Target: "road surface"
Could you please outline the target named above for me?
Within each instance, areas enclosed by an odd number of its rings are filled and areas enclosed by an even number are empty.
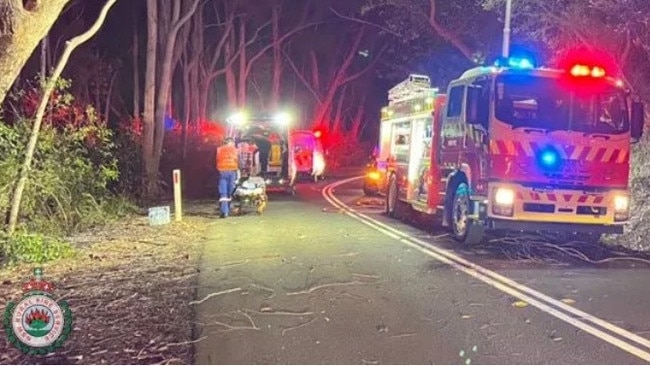
[[[296,197],[273,196],[265,213],[221,220],[216,217],[202,258],[195,310],[195,363],[203,364],[647,364],[650,360],[650,280],[650,267],[638,262],[597,265],[582,265],[570,261],[550,262],[515,259],[490,249],[461,250],[439,230],[424,230],[385,217],[379,204],[358,206],[362,195],[359,181],[337,182],[331,179],[323,183],[300,185]]]

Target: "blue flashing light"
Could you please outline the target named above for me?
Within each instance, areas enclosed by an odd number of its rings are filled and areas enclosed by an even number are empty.
[[[551,147],[547,147],[538,153],[538,164],[544,169],[553,170],[558,169],[562,161],[562,160],[558,151]]]
[[[543,152],[541,158],[543,164],[549,166],[555,165],[557,161],[557,156],[555,153],[548,151]]]
[[[495,66],[500,67],[508,67],[518,69],[531,69],[535,68],[535,64],[532,60],[527,58],[522,58],[512,57],[507,59],[501,58],[495,62]]]
[[[524,58],[519,59],[515,58],[511,58],[510,60],[509,58],[509,63],[510,67],[524,69],[530,69],[534,68],[534,65],[532,61],[528,59]]]

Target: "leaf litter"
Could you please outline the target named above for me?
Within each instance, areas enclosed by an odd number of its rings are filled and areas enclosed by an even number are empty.
[[[191,364],[193,345],[206,338],[192,339],[192,307],[190,303],[195,297],[196,280],[198,273],[198,259],[207,228],[214,225],[214,218],[202,214],[186,215],[182,221],[156,227],[148,226],[147,217],[134,216],[67,239],[78,249],[78,254],[73,258],[43,264],[44,278],[55,283],[55,299],[65,298],[70,305],[74,319],[74,331],[63,347],[46,356],[28,356],[8,344],[4,329],[0,326],[0,347],[3,351],[0,360],[1,364],[41,364],[45,363],[78,364]],[[0,304],[18,300],[22,295],[21,284],[29,279],[34,266],[25,264],[0,269],[0,278],[5,279],[0,287]],[[194,208],[187,205],[186,212]]]

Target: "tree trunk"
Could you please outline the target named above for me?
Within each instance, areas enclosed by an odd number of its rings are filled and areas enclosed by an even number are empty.
[[[353,119],[352,124],[352,136],[354,140],[359,141],[364,129],[366,124],[364,120],[365,112],[365,105],[367,98],[367,94],[363,94],[361,100],[358,104],[357,111]]]
[[[161,68],[161,78],[159,86],[159,92],[157,96],[155,116],[155,122],[153,166],[156,174],[159,168],[165,133],[165,113],[169,104],[173,71],[175,67],[173,64],[176,38],[180,29],[191,17],[198,6],[199,0],[193,0],[192,4],[184,15],[180,18],[180,9],[176,8],[181,6],[180,2],[174,2],[174,15],[169,33],[166,35],[165,46]],[[150,188],[157,189],[157,181],[152,184],[150,182]]]
[[[119,73],[119,71],[113,71],[113,74],[110,81],[106,98],[104,109],[104,120],[106,124],[108,124],[110,115],[112,98],[115,82]]]
[[[158,32],[158,17],[157,0],[147,0],[147,19],[148,31],[144,99],[143,132],[143,142],[142,151],[145,176],[143,180],[144,197],[148,197],[152,193],[157,181],[157,168],[154,163],[154,145],[156,85],[156,75]]]
[[[238,108],[239,105],[237,99],[237,88],[235,74],[232,66],[232,62],[230,62],[234,56],[234,42],[233,37],[230,37],[227,42],[225,53],[226,66],[225,74],[228,100],[230,108]]]
[[[347,85],[342,88],[337,105],[335,115],[333,119],[333,126],[327,126],[331,127],[331,131],[336,132],[344,132],[342,118],[343,120],[343,108],[347,95]]]
[[[238,108],[242,108],[246,105],[248,72],[247,71],[247,54],[246,49],[247,45],[246,38],[246,24],[244,20],[240,21],[239,38],[239,74],[238,97],[237,101]]]
[[[75,37],[68,41],[65,49],[51,76],[45,84],[42,97],[38,107],[34,122],[26,150],[18,181],[13,194],[7,231],[8,235],[13,235],[16,229],[22,196],[26,185],[38,138],[43,118],[51,95],[61,74],[67,63],[72,52],[80,45],[86,42],[97,33],[103,24],[110,9],[117,0],[108,0],[102,9],[97,19],[90,29],[80,35]]]
[[[192,99],[195,98],[195,94],[192,90],[191,83],[191,75],[192,69],[183,70],[183,83],[184,111],[184,116],[182,124],[182,137],[181,135],[182,143],[181,141],[182,149],[182,158],[184,164],[187,152],[187,130],[191,116]]]
[[[212,80],[208,79],[199,82],[199,96],[198,100],[199,104],[198,111],[198,122],[205,122],[208,118],[207,114],[208,104],[210,93],[210,88]]]
[[[134,14],[134,23],[133,46],[133,110],[133,118],[139,118],[141,113],[140,104],[140,85],[139,52],[139,41],[138,20],[135,11]]]
[[[0,4],[0,102],[4,101],[6,96],[20,72],[33,53],[36,48],[58,18],[62,10],[70,0],[43,0],[26,2],[21,0],[3,0]]]
[[[272,10],[272,19],[273,49],[273,69],[271,93],[270,109],[274,111],[277,110],[279,106],[281,86],[282,67],[281,48],[281,43],[279,40],[280,36],[279,31],[279,14],[280,10],[279,6],[274,6]]]

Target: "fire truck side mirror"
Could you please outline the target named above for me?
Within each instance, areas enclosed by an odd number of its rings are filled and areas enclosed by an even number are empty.
[[[635,140],[639,140],[642,136],[644,131],[643,132],[645,122],[644,107],[643,103],[637,102],[633,102],[631,106],[631,125],[630,123],[631,131],[631,138]]]

